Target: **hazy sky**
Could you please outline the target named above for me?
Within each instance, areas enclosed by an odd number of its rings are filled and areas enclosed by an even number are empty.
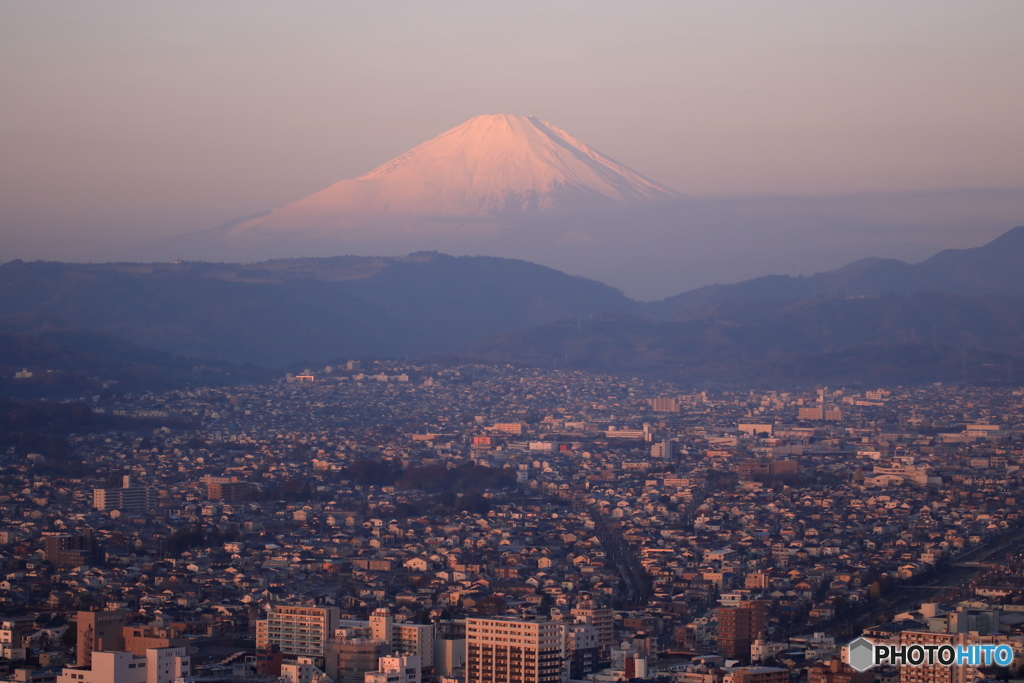
[[[266,2],[261,0],[144,2],[1,1],[0,6],[0,247],[0,259],[39,257],[40,239],[54,240],[48,257],[69,258],[113,237],[138,241],[202,228],[289,202],[340,179],[355,177],[477,113],[536,114],[634,169],[688,195],[810,194],[985,187],[1024,187],[1024,1],[857,1],[483,2]]]

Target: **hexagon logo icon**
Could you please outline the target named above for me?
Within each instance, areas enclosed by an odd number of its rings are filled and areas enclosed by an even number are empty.
[[[874,646],[871,641],[863,637],[859,637],[848,644],[848,664],[854,669],[859,672],[865,671],[871,668],[874,664]]]

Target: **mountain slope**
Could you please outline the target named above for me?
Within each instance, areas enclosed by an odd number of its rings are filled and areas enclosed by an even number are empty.
[[[678,198],[677,194],[591,148],[547,122],[528,116],[489,115],[475,117],[353,180],[342,180],[323,190],[262,215],[216,230],[207,237],[238,245],[281,238],[286,235],[310,239],[333,239],[348,246],[376,241],[386,234],[449,237],[488,237],[499,231],[501,224],[520,215],[574,207],[631,204]]]
[[[637,373],[692,384],[715,382],[778,385],[824,382],[897,384],[942,381],[1007,379],[1024,356],[1024,298],[973,297],[925,292],[797,301],[732,301],[706,307],[671,321],[622,317],[560,322],[513,332],[488,335],[464,348],[465,357],[492,362]]]
[[[1024,296],[1024,226],[1012,229],[988,243],[975,248],[945,250],[922,262],[914,265],[890,259],[864,259],[837,270],[819,273],[809,277],[769,276],[729,285],[714,285],[683,293],[648,305],[648,311],[657,316],[672,317],[722,302],[752,299],[760,300],[810,299],[822,297],[875,295],[900,292],[905,293],[925,291],[945,292],[970,296]]]
[[[11,262],[0,266],[0,322],[6,320],[14,331],[53,327],[45,318],[59,320],[66,327],[107,332],[152,349],[189,356],[282,367],[292,363],[349,356],[414,354],[455,349],[480,335],[610,310],[634,310],[636,304],[611,287],[522,261],[484,257],[452,257],[430,252],[402,258],[345,257],[287,260],[245,265],[197,263],[159,264],[76,264]]]
[[[99,394],[105,390],[119,392],[161,391],[187,386],[223,386],[266,381],[273,377],[273,373],[251,366],[239,366],[223,362],[197,360],[144,348],[108,334],[74,329],[44,329],[34,333],[0,333],[0,396],[36,399],[40,398],[63,399]],[[32,373],[30,377],[16,378],[14,374],[24,368]]]

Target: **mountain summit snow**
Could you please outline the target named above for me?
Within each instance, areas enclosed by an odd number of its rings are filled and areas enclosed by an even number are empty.
[[[323,237],[337,234],[359,243],[365,237],[391,231],[446,235],[455,230],[468,238],[473,232],[493,233],[500,223],[517,219],[517,214],[601,203],[621,205],[679,198],[677,193],[649,179],[593,149],[553,125],[532,116],[486,115],[473,118],[354,180],[342,180],[321,191],[263,215],[234,224],[226,230],[225,238],[286,233]]]
[[[415,210],[426,207],[435,211],[459,214],[485,212],[514,208],[548,208],[561,196],[574,194],[589,200],[604,198],[619,202],[632,202],[676,198],[677,193],[648,179],[588,146],[549,123],[531,116],[486,115],[476,117],[421,145],[356,180],[388,182],[399,194],[394,200],[402,202],[404,192],[413,191],[409,208]]]

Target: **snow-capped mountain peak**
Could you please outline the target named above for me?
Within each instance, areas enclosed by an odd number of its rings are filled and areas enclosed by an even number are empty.
[[[321,191],[258,217],[231,226],[231,236],[274,233],[349,234],[361,230],[433,233],[439,227],[447,233],[452,221],[471,221],[482,228],[492,220],[512,214],[603,202],[611,204],[631,204],[679,198],[678,194],[593,149],[558,128],[533,116],[480,115],[422,144],[354,180],[342,180]]]

